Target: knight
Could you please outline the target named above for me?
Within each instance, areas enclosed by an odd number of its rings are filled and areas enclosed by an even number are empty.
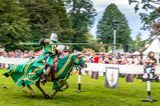
[[[45,83],[47,78],[48,78],[50,71],[52,71],[51,78],[52,82],[53,81],[55,77],[54,78],[55,64],[58,60],[60,56],[65,48],[65,46],[63,45],[54,45],[55,43],[59,43],[58,41],[58,37],[56,33],[52,33],[50,37],[50,39],[44,39],[44,38],[40,40],[40,45],[43,46],[43,54],[40,55],[36,60],[36,62],[40,61],[44,63],[45,67],[44,72],[43,70],[44,75],[41,80],[42,85],[43,84]]]

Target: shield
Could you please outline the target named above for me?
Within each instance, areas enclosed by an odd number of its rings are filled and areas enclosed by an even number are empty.
[[[118,88],[118,84],[119,72],[119,68],[111,67],[106,67],[105,81],[105,86],[109,88]]]

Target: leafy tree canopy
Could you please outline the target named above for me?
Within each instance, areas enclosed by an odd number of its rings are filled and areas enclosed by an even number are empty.
[[[21,42],[29,40],[30,36],[30,25],[28,24],[28,20],[29,20],[26,16],[26,9],[19,6],[19,2],[18,2],[15,0],[0,0],[0,39],[0,45],[4,47],[5,47],[6,50],[14,50],[15,48],[18,49],[22,49],[24,48],[19,46],[19,42]]]
[[[159,19],[160,15],[160,0],[139,0],[141,1],[135,0],[129,0],[129,4],[135,4],[135,12],[140,11],[139,15],[141,16],[141,19],[144,24],[143,29],[144,30],[149,30],[151,33],[151,35],[156,35],[154,34],[159,35],[160,33],[160,17]],[[147,12],[141,12],[141,10],[145,10]]]
[[[117,42],[117,43],[125,45],[129,43],[132,40],[130,36],[130,29],[128,25],[127,21],[123,13],[120,12],[120,11],[115,4],[112,4],[108,5],[103,14],[102,19],[101,18],[97,26],[97,37],[101,38],[102,42],[105,43],[113,43],[113,29],[116,29],[116,33],[117,37],[116,36]]]
[[[84,43],[88,42],[88,33],[87,35],[89,28],[90,27],[91,27],[94,21],[94,16],[96,15],[96,11],[93,7],[93,2],[90,0],[66,0],[66,6],[68,7],[69,11],[70,12],[68,12],[71,24],[71,26],[74,32],[73,36],[74,38],[72,40],[73,43],[78,42]],[[79,46],[78,46],[75,46],[73,47],[79,50],[83,48]]]
[[[63,42],[71,40],[72,38],[71,34],[72,32],[68,16],[65,9],[64,4],[62,0],[20,0],[22,7],[26,8],[28,11],[28,17],[30,18],[30,22],[32,31],[32,36],[34,41],[38,41],[40,38],[44,37],[48,38],[52,32],[53,32],[57,33],[61,41],[63,40]]]

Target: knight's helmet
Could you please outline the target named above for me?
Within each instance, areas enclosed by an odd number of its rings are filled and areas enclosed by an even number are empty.
[[[58,37],[56,33],[51,33],[50,40],[56,42],[58,42]]]

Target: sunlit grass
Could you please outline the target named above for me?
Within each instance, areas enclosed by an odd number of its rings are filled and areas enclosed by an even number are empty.
[[[136,79],[134,83],[126,83],[124,78],[120,78],[119,83],[119,88],[117,89],[113,89],[105,88],[104,85],[104,79],[105,78],[101,77],[97,80],[95,79],[91,79],[90,76],[82,76],[82,90],[86,90],[86,92],[78,93],[73,91],[77,90],[77,75],[72,75],[68,81],[69,81],[70,87],[66,91],[58,93],[53,99],[48,99],[50,100],[44,99],[44,98],[40,91],[33,85],[33,87],[35,91],[35,96],[36,97],[32,98],[28,95],[22,93],[21,88],[21,87],[16,86],[13,82],[11,78],[6,78],[2,76],[0,78],[0,106],[160,106],[160,83],[157,83],[153,82],[152,85],[152,97],[157,100],[158,100],[158,102],[152,103],[145,103],[141,102],[141,100],[146,98],[146,83],[145,83],[140,80]],[[52,84],[51,83],[47,83],[44,87],[42,84],[42,87],[49,93],[51,92],[51,88]],[[1,74],[6,70],[0,70],[0,74]]]

